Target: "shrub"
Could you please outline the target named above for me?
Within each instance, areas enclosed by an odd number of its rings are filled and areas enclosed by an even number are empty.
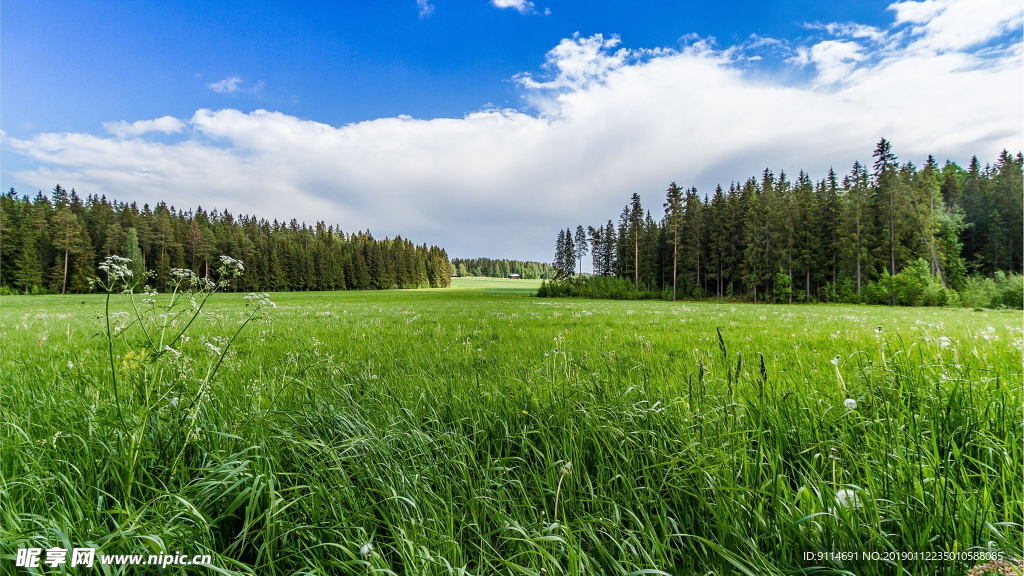
[[[787,303],[790,301],[792,294],[792,280],[790,276],[782,272],[777,272],[774,278],[774,301],[780,303]]]
[[[1024,277],[1014,273],[1007,274],[998,270],[991,278],[977,275],[966,278],[964,289],[960,293],[961,305],[972,308],[1009,308],[1022,309],[1024,305]]]
[[[670,292],[664,293],[660,291],[642,289],[637,291],[632,281],[623,278],[609,276],[576,276],[568,278],[544,281],[538,291],[537,296],[551,298],[587,298],[621,300],[644,300],[670,298]]]

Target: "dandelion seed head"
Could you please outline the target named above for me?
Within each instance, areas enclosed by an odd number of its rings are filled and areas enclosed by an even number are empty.
[[[844,407],[849,411],[854,411],[857,407],[857,401],[852,398],[847,398],[844,402]]]
[[[845,508],[859,508],[861,505],[860,497],[854,490],[845,488],[837,491],[836,494],[836,501],[839,506]]]

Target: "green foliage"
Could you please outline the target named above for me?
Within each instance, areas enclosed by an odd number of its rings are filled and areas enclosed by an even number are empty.
[[[543,281],[536,295],[542,298],[592,298],[616,300],[638,300],[661,299],[667,296],[661,291],[636,290],[633,283],[627,279],[610,276],[575,276],[566,278]],[[671,293],[667,295],[671,299]]]
[[[774,288],[773,293],[775,302],[780,303],[790,303],[792,298],[792,280],[790,276],[782,272],[778,272],[775,276],[774,281]]]
[[[689,298],[716,297],[778,302],[846,302],[911,305],[956,305],[970,269],[987,276],[999,271],[1018,275],[1022,270],[1024,226],[1021,222],[1024,170],[1024,156],[1001,153],[995,165],[984,167],[974,158],[968,171],[948,162],[942,169],[931,156],[920,169],[910,162],[900,164],[888,140],[878,142],[871,167],[855,162],[851,171],[840,179],[832,170],[817,183],[801,170],[793,182],[786,174],[769,171],[723,190],[720,186],[709,197],[671,183],[663,205],[664,215],[658,222],[642,207],[639,195],[634,193],[620,215],[617,228],[611,223],[588,230],[594,275],[631,279],[637,293],[666,291]],[[565,248],[575,239],[567,230],[560,230],[555,259],[568,277],[573,259]]]
[[[117,414],[104,328],[102,295],[5,297],[0,312],[0,552],[7,563],[20,546],[96,545],[102,553],[210,552],[221,574],[332,574],[745,574],[853,573],[862,576],[960,576],[974,561],[804,562],[804,552],[993,550],[1020,558],[1024,489],[1019,313],[944,309],[550,300],[457,289],[443,291],[281,293],[271,317],[255,317],[228,348],[225,343],[252,311],[239,296],[213,296],[178,342],[156,358],[142,325],[154,336],[166,325],[168,345],[192,314],[187,297],[167,312],[170,294],[161,294],[139,325],[129,295],[111,295],[112,343],[124,419]],[[168,567],[167,575],[195,574],[195,568]],[[219,359],[223,360],[206,388],[202,384]]]
[[[68,191],[57,185],[49,198],[41,193],[34,198],[18,197],[13,189],[0,197],[0,286],[32,295],[43,291],[82,293],[91,291],[89,281],[97,265],[107,256],[115,255],[130,258],[135,280],[146,278],[154,287],[166,291],[172,282],[171,269],[188,269],[200,277],[210,277],[217,265],[216,257],[223,253],[249,263],[249,272],[227,288],[232,291],[373,289],[443,287],[450,283],[450,266],[446,252],[437,246],[416,245],[403,237],[376,239],[368,232],[348,233],[319,221],[316,225],[262,221],[253,216],[235,216],[227,212],[179,211],[161,202],[153,209],[90,195],[83,201],[74,190]]]
[[[509,274],[519,274],[522,279],[538,279],[553,278],[555,273],[553,267],[549,264],[538,262],[501,259],[481,258],[466,259],[462,258],[453,258],[450,260],[454,272],[461,277],[478,277],[507,278]]]
[[[1006,308],[1021,309],[1024,305],[1024,277],[1019,274],[1006,274],[1000,271],[990,278],[976,275],[967,278],[964,289],[960,293],[962,305],[966,307],[977,308]]]

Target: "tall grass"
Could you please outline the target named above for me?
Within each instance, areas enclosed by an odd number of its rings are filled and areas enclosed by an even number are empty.
[[[975,562],[807,562],[802,555],[812,551],[996,551],[1019,558],[1022,538],[1022,410],[1019,314],[946,310],[571,301],[436,290],[402,293],[273,295],[280,307],[267,317],[253,316],[237,295],[215,295],[169,353],[155,355],[125,296],[112,296],[112,338],[123,416],[118,417],[103,327],[102,300],[90,297],[5,297],[0,304],[4,341],[0,353],[0,570],[12,570],[16,548],[95,544],[104,553],[211,553],[217,572],[247,574],[859,574],[961,574]],[[180,331],[188,317],[160,318],[152,318]],[[251,317],[229,351],[224,340]]]

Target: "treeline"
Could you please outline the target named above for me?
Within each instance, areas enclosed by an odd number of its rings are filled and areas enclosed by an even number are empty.
[[[662,204],[663,214],[657,221],[635,193],[616,222],[559,231],[554,266],[563,280],[573,276],[589,252],[595,277],[616,277],[620,281],[570,282],[544,288],[553,295],[586,295],[601,286],[624,297],[722,297],[788,302],[816,301],[946,305],[984,284],[990,292],[1000,286],[1016,291],[1022,267],[1022,206],[1024,157],[1003,151],[993,164],[982,166],[975,156],[966,169],[948,161],[941,167],[931,155],[922,167],[899,162],[884,138],[876,146],[871,167],[857,163],[842,178],[833,171],[817,182],[801,171],[793,181],[784,173],[768,171],[705,196],[672,183]]]
[[[454,258],[450,260],[452,274],[464,277],[470,276],[504,278],[512,274],[518,274],[524,279],[538,279],[555,278],[555,268],[547,263],[501,259],[481,258],[464,259],[460,258]]]
[[[152,208],[91,195],[83,200],[74,192],[57,185],[49,196],[40,192],[33,198],[18,195],[13,188],[0,197],[0,291],[7,293],[82,293],[91,291],[89,279],[95,276],[99,261],[110,255],[129,257],[139,272],[151,271],[148,283],[160,291],[168,286],[173,268],[188,268],[201,277],[210,277],[220,254],[243,260],[246,271],[231,287],[240,291],[289,291],[442,287],[450,285],[449,264],[446,252],[437,246],[417,245],[402,237],[376,239],[368,232],[345,233],[339,227],[316,224],[272,222],[252,216],[234,216],[226,211],[178,210],[161,202]]]

